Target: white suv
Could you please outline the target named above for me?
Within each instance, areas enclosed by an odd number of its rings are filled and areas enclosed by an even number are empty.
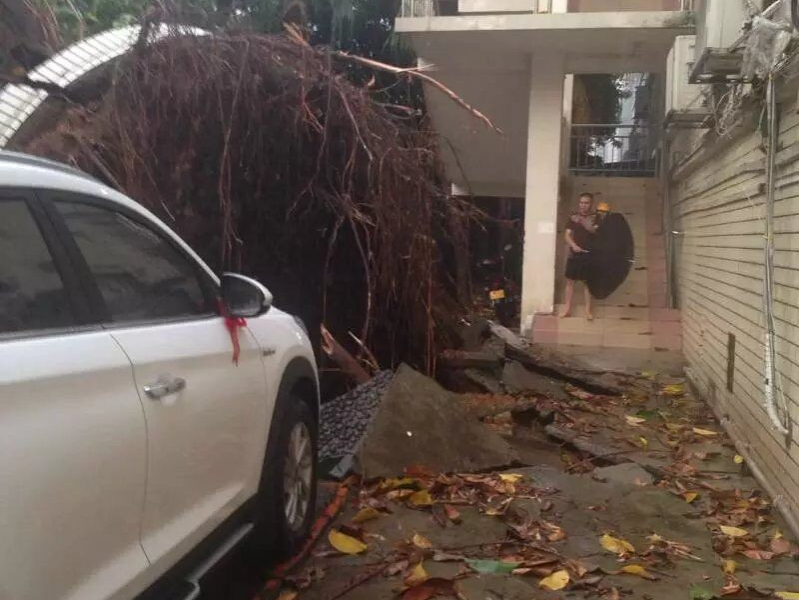
[[[244,540],[266,554],[296,550],[309,530],[314,513],[318,406],[317,371],[307,333],[299,320],[271,307],[271,295],[261,284],[239,275],[225,274],[220,280],[178,236],[140,205],[71,167],[21,154],[0,152],[0,600],[89,600],[197,597],[201,576],[229,549]]]

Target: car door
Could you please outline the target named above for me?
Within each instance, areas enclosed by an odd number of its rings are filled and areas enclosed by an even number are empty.
[[[94,323],[79,284],[45,214],[34,197],[26,191],[0,189],[0,483],[0,599],[37,600],[52,598],[91,600],[130,598],[146,584],[148,564],[139,539],[145,481],[146,437],[143,409],[135,387],[130,362],[112,336]]]
[[[174,237],[151,218],[119,204],[82,197],[51,196],[55,209],[75,243],[101,298],[106,326],[130,359],[146,417],[148,448],[147,482],[141,537],[145,553],[154,564],[172,564],[256,492],[257,475],[264,454],[267,423],[266,384],[260,348],[246,329],[239,331],[240,351],[238,364],[234,364],[232,338],[218,312],[218,285]]]

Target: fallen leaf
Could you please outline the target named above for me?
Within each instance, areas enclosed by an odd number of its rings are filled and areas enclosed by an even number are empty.
[[[431,559],[435,562],[459,562],[466,561],[466,557],[462,555],[454,554],[438,551],[436,551]]]
[[[727,575],[733,575],[737,568],[737,563],[733,560],[728,559],[723,561],[722,568],[723,572]]]
[[[739,455],[735,455],[734,460],[735,464],[743,464],[745,459],[744,458],[743,456]]]
[[[387,479],[382,481],[378,486],[377,490],[379,493],[383,493],[401,488],[417,487],[417,483],[415,479],[407,477],[403,478]]]
[[[434,546],[428,539],[423,536],[419,534],[415,534],[412,538],[412,543],[417,547],[421,549],[430,549]]]
[[[645,418],[631,416],[626,414],[625,418],[628,424],[632,425],[633,426],[638,426],[646,422]]]
[[[299,593],[295,590],[284,590],[280,592],[277,600],[294,600],[299,597]]]
[[[414,506],[419,507],[429,506],[433,504],[432,498],[428,490],[421,490],[414,493],[408,498],[408,502]]]
[[[718,432],[694,427],[692,430],[695,434],[707,437],[712,437],[720,435]]]
[[[733,577],[729,577],[725,584],[721,590],[721,596],[727,596],[737,594],[741,591],[742,587],[740,583]]]
[[[744,529],[736,527],[722,525],[720,528],[723,533],[728,536],[736,538],[739,537],[744,537],[749,535],[748,531]]]
[[[666,386],[662,389],[663,394],[669,396],[680,396],[684,395],[685,391],[684,385],[680,383],[675,384],[671,384]]]
[[[431,513],[433,518],[440,527],[445,528],[452,525],[452,524],[446,516],[446,512],[442,504],[434,504],[430,507],[431,509]]]
[[[499,476],[502,481],[506,483],[510,483],[515,484],[522,480],[524,476],[520,474],[500,474]]]
[[[713,600],[717,597],[715,593],[700,586],[693,585],[690,589],[690,596],[691,600]]]
[[[605,533],[600,539],[600,543],[604,549],[610,552],[618,554],[634,553],[635,549],[633,545],[627,541],[623,539],[616,538]]]
[[[491,560],[468,559],[466,561],[470,568],[479,573],[484,574],[504,574],[511,573],[520,567],[521,563],[515,562],[510,562]]]
[[[456,524],[461,524],[461,516],[458,510],[454,507],[450,505],[445,504],[444,508],[446,515],[450,521]]]
[[[774,557],[774,553],[766,550],[749,549],[742,552],[744,555],[754,560],[770,560]]]
[[[408,569],[409,565],[409,560],[405,559],[396,562],[390,565],[385,569],[384,574],[388,577],[392,577]]]
[[[569,583],[570,579],[568,571],[564,570],[560,570],[553,573],[539,582],[539,587],[552,591],[556,591],[564,589]]]
[[[332,529],[328,535],[328,540],[331,546],[341,553],[350,555],[354,555],[362,553],[367,549],[367,545],[357,539],[342,533],[336,529]]]
[[[424,582],[430,578],[424,568],[422,561],[416,565],[406,577],[404,581],[408,587],[412,587],[420,584]]]
[[[376,509],[371,507],[367,507],[359,511],[352,520],[352,523],[358,524],[374,520],[380,517],[381,513]]]
[[[775,592],[776,596],[783,600],[799,600],[799,592],[779,591]]]
[[[402,600],[428,600],[437,596],[457,596],[458,592],[453,581],[441,578],[431,578],[418,585],[408,589],[402,594]]]
[[[790,541],[789,541],[781,537],[773,539],[770,544],[770,548],[775,555],[781,555],[791,553],[794,549],[794,548]]]
[[[547,540],[551,542],[562,541],[560,540],[566,539],[567,535],[562,529],[558,527],[559,528],[555,528],[553,532],[547,536]]]
[[[647,449],[649,444],[648,439],[644,437],[639,437],[639,440],[643,449]]]
[[[652,580],[658,579],[654,575],[650,574],[643,566],[635,564],[630,564],[622,567],[621,572],[627,574],[634,575],[645,579]]]
[[[699,494],[696,492],[686,492],[682,495],[686,502],[691,503],[697,498]]]

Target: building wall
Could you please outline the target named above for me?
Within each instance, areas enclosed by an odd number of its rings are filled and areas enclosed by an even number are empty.
[[[705,142],[694,155],[674,172],[670,194],[673,228],[681,233],[674,238],[677,299],[683,322],[683,349],[694,379],[736,439],[794,515],[799,515],[799,446],[795,440],[786,440],[773,431],[764,407],[764,325],[762,303],[764,227],[764,154],[757,124],[758,108],[748,112],[746,122],[721,140]],[[794,91],[785,100],[780,127],[782,148],[778,156],[778,187],[775,208],[775,312],[777,335],[778,369],[794,432],[799,430],[799,260],[799,122]],[[728,336],[731,332],[736,338],[732,392],[727,390]],[[697,134],[683,133],[677,141],[681,153],[686,153],[686,140]]]

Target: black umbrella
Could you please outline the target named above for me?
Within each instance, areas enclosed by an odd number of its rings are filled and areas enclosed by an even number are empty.
[[[617,213],[607,213],[601,219],[595,236],[591,253],[591,269],[586,283],[593,297],[600,300],[608,297],[624,282],[630,271],[634,257],[634,243],[632,233],[624,215]]]

